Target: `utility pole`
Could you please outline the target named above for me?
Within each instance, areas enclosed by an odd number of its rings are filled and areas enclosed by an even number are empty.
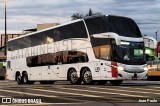
[[[157,33],[159,32],[159,30],[155,32],[156,36],[156,41],[157,39],[157,35],[158,37]]]
[[[4,0],[4,5],[5,17],[5,39],[4,46],[5,48],[4,55],[8,54],[7,53],[7,42],[8,38],[7,33],[7,20],[6,7],[6,0]]]

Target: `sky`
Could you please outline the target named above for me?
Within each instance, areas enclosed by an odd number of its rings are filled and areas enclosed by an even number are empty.
[[[129,17],[136,21],[137,22],[142,34],[146,34],[149,36],[155,37],[155,32],[159,30],[160,30],[160,0],[6,0],[7,2],[7,33],[21,33],[23,29],[24,30],[26,29],[35,28],[37,24],[46,23],[64,23],[70,21],[71,21],[71,15],[74,13],[79,13],[84,14],[88,13],[88,12],[90,8],[95,12],[99,12],[103,14],[110,15],[115,15]],[[0,0],[0,34],[4,33],[4,0]],[[160,31],[156,34],[158,34],[158,40],[160,40]]]

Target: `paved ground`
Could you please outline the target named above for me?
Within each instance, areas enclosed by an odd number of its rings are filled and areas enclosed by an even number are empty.
[[[74,105],[78,106],[82,105],[86,106],[90,105],[91,106],[95,106],[99,105],[106,106],[110,105],[113,106],[129,106],[134,105],[149,106],[147,105],[155,106],[159,106],[160,104],[160,81],[126,81],[120,86],[113,86],[108,83],[105,85],[72,85],[71,86],[69,82],[56,82],[55,84],[49,85],[42,85],[38,83],[38,82],[33,85],[19,85],[18,86],[16,82],[6,81],[0,81],[0,102],[2,102],[2,98],[6,98],[27,99],[41,99],[42,103],[40,104],[26,104],[29,105],[59,105],[63,105],[67,106]],[[140,100],[145,103],[141,103],[137,102]],[[11,105],[11,104],[3,104],[5,103],[1,104],[0,105]],[[18,105],[16,104],[12,104],[13,105]],[[13,101],[11,102],[15,102],[17,101]]]

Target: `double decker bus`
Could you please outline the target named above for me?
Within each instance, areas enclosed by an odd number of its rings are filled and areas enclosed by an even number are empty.
[[[95,83],[102,84],[106,84],[108,80],[112,85],[117,85],[121,84],[123,80],[130,79],[142,79],[146,78],[147,70],[145,55],[145,50],[144,41],[140,31],[138,27],[134,21],[130,18],[118,16],[107,15],[105,16],[94,16],[76,20],[50,28],[22,36],[8,41],[7,62],[7,78],[11,80],[16,80],[18,84],[32,84],[36,81],[38,81],[42,84],[52,84],[56,81],[69,80],[71,84],[79,84],[82,82],[85,84],[91,84]]]

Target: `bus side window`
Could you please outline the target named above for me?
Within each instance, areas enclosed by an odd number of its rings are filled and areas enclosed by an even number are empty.
[[[30,67],[31,67],[32,64],[31,59],[32,61],[32,57],[27,57],[26,60],[27,66]]]
[[[68,55],[67,62],[68,64],[73,63],[73,59],[72,55]]]
[[[77,62],[79,63],[82,63],[87,61],[86,58],[86,54],[82,52],[78,51],[77,54],[77,60],[78,58]]]
[[[68,51],[63,51],[63,64],[67,64]]]
[[[31,65],[34,67],[38,65],[38,56],[33,56],[32,58]]]
[[[42,66],[48,65],[49,59],[49,54],[42,54],[41,57]]]
[[[42,62],[42,58],[40,54],[38,57],[37,67],[38,66],[42,66],[43,65]]]
[[[54,53],[52,53],[51,56],[52,65],[56,65],[56,60],[57,62],[56,58],[56,54]]]
[[[7,68],[10,69],[11,67],[11,62],[9,61],[7,61]]]
[[[63,63],[63,52],[61,51],[62,52],[57,52],[56,55],[56,61],[57,65],[59,65]]]

